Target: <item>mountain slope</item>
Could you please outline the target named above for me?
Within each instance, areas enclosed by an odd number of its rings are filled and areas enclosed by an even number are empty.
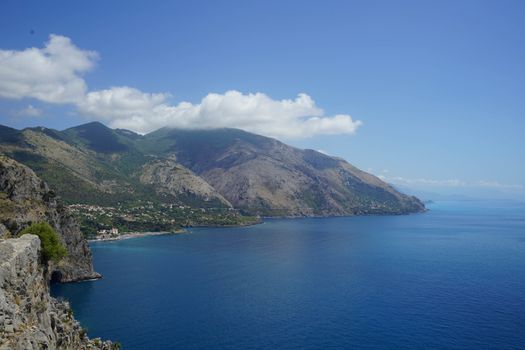
[[[142,136],[126,130],[113,130],[96,121],[61,131],[44,128],[28,128],[21,131],[5,127],[0,128],[0,152],[5,154],[29,166],[51,186],[69,204],[78,203],[98,205],[112,205],[140,200],[182,204],[190,204],[198,206],[206,206],[216,200],[219,206],[231,207],[209,184],[206,193],[201,194],[204,181],[180,164],[177,168],[186,174],[179,178],[185,183],[182,187],[171,182],[174,187],[164,183],[159,187],[155,177],[145,178],[143,172],[151,168],[157,157],[145,154],[134,145]]]
[[[232,204],[250,214],[277,216],[351,215],[368,214],[398,214],[423,211],[425,206],[416,198],[404,195],[379,179],[352,166],[344,160],[328,156],[312,150],[300,150],[273,139],[235,129],[195,130],[164,129],[148,134],[138,144],[146,152],[156,152],[163,156],[173,156],[179,162],[201,176]]]
[[[211,186],[205,181],[183,166],[170,159],[157,159],[144,165],[141,170],[140,175],[140,181],[145,184],[153,185],[156,192],[160,195],[165,194],[172,195],[178,198],[184,198],[183,202],[187,203],[192,202],[197,205],[200,200],[208,202],[210,206],[227,207],[233,206]]]

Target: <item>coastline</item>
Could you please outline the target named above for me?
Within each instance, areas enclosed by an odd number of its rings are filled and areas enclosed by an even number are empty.
[[[188,228],[201,228],[205,227],[214,228],[227,228],[244,227],[262,224],[265,221],[261,220],[256,221],[248,223],[229,225],[194,225],[184,226],[180,229],[173,231],[144,232],[130,232],[120,235],[116,237],[96,239],[87,239],[88,243],[115,241],[137,238],[151,236],[165,235],[172,234],[181,234],[188,233]]]
[[[143,232],[129,232],[112,238],[92,239],[86,240],[90,243],[124,240],[143,237],[163,235],[188,233],[187,228],[240,228],[264,224],[265,219],[295,219],[318,218],[354,217],[363,216],[398,216],[422,214],[426,213],[430,210],[426,208],[416,212],[399,213],[367,214],[341,215],[307,215],[303,216],[299,215],[295,216],[263,216],[257,221],[239,224],[225,225],[193,225],[183,226],[183,228],[173,231]]]
[[[117,241],[136,238],[142,237],[153,236],[172,234],[178,234],[185,233],[188,231],[184,230],[178,230],[174,231],[170,231],[148,232],[131,232],[120,235],[116,237],[109,238],[95,239],[91,239],[87,241],[90,243],[102,242],[113,241]]]

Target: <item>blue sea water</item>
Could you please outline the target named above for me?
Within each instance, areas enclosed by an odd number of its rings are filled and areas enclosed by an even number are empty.
[[[264,224],[242,228],[203,228],[191,230],[191,234],[158,236],[92,244],[95,267],[105,278],[97,281],[52,286],[52,294],[70,299],[76,316],[88,330],[89,335],[120,341],[125,349],[525,349],[525,205],[515,202],[441,202],[431,205],[428,213],[405,216],[373,216],[365,217],[268,220]]]

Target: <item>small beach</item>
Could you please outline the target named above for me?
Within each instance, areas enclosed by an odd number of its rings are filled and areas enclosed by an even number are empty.
[[[131,232],[127,233],[114,237],[109,238],[91,239],[87,241],[91,243],[96,242],[98,242],[117,241],[141,237],[163,235],[184,233],[187,231],[183,230],[178,230],[176,231],[170,231],[148,232]]]

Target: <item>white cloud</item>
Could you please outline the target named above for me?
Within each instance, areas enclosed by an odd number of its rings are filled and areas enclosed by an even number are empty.
[[[417,178],[413,179],[396,176],[394,177],[388,177],[383,175],[381,178],[386,181],[400,184],[415,185],[425,185],[436,186],[457,187],[464,186],[467,184],[463,181],[458,179],[447,179],[441,180],[422,178]]]
[[[97,57],[95,52],[81,50],[74,45],[69,38],[52,34],[43,48],[29,48],[22,51],[0,50],[0,97],[18,99],[29,97],[51,103],[73,103],[82,99],[86,91],[86,84],[80,75],[92,68]]]
[[[493,181],[481,180],[474,183],[475,186],[492,188],[509,189],[524,189],[524,186],[515,184],[504,184],[497,181]]]
[[[96,117],[114,127],[126,128],[141,133],[145,133],[165,126],[183,128],[201,128],[234,127],[270,136],[286,138],[308,137],[319,134],[353,134],[362,123],[345,114],[327,116],[308,94],[301,93],[294,99],[275,100],[263,93],[243,93],[232,90],[223,94],[211,93],[205,96],[199,103],[181,102],[175,105],[169,104],[167,93],[146,93],[131,87],[113,87],[108,89],[88,92],[87,86],[82,75],[93,67],[98,56],[96,52],[82,50],[75,46],[68,37],[52,35],[43,48],[31,48],[20,51],[0,50],[0,97],[15,99],[33,98],[44,102],[62,104],[68,103],[75,105],[80,113],[90,118]]]
[[[497,181],[491,181],[481,180],[472,182],[456,179],[445,179],[441,180],[424,178],[408,178],[396,176],[391,177],[383,175],[377,175],[382,180],[391,183],[400,185],[415,186],[444,187],[465,187],[478,188],[483,187],[483,188],[506,189],[524,189],[524,186],[515,184],[503,184]]]
[[[124,128],[143,133],[165,126],[181,128],[201,128],[234,127],[271,136],[288,138],[307,137],[319,134],[353,134],[362,123],[354,120],[348,115],[324,116],[322,111],[308,95],[301,93],[294,99],[275,100],[262,93],[243,94],[237,91],[228,91],[223,94],[210,93],[198,103],[182,102],[174,106],[167,103],[167,94],[150,94],[128,87],[115,87],[107,90],[90,92],[79,105],[79,109],[82,113],[95,116],[104,120],[114,127]]]
[[[114,87],[109,89],[91,92],[87,93],[84,99],[77,104],[78,109],[83,115],[97,117],[111,126],[124,128],[143,133],[156,129],[165,125],[159,118],[166,114],[165,110],[171,108],[164,103],[167,96],[166,94],[154,94],[144,93],[136,89],[128,87]],[[150,123],[150,119],[155,119],[154,123]]]
[[[24,108],[19,110],[12,113],[13,116],[18,117],[38,117],[42,115],[42,110],[39,109],[30,104]]]

